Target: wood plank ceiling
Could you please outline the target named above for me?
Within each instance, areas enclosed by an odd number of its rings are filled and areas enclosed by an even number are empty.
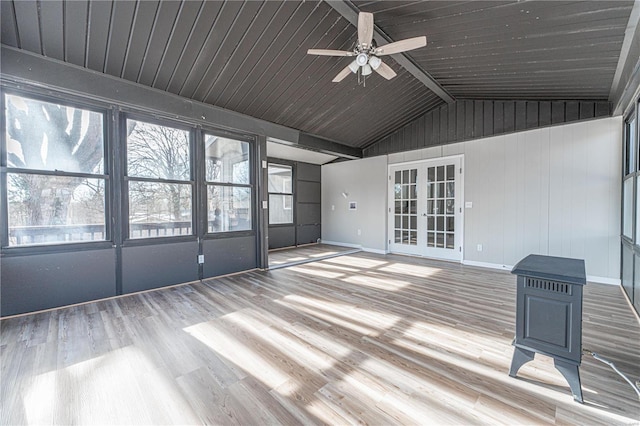
[[[353,147],[364,148],[444,102],[392,59],[385,60],[399,75],[390,82],[375,74],[362,87],[354,75],[337,84],[330,81],[349,62],[349,58],[307,56],[307,48],[351,49],[356,40],[356,28],[325,2],[311,1],[163,1],[1,0],[1,44],[28,51],[314,134]],[[421,35],[428,37],[428,47],[409,52],[412,60],[431,75],[457,99],[572,99],[607,100],[611,87],[633,1],[407,1],[357,2],[352,3],[363,11],[373,12],[376,25],[394,40]]]

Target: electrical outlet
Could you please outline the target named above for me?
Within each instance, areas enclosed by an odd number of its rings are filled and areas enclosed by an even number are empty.
[[[204,264],[204,255],[198,255],[198,263],[200,264]]]
[[[360,236],[361,234],[361,229],[358,229],[357,231],[357,235]]]
[[[483,251],[483,245],[481,244],[477,244],[477,251],[479,252]]]
[[[332,205],[331,208],[332,211],[335,211],[335,205]]]

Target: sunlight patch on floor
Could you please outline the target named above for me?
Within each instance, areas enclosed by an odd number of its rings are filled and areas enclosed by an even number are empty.
[[[24,395],[24,408],[29,424],[59,424],[62,419],[70,419],[68,412],[56,412],[56,406],[58,410],[73,409],[73,417],[79,424],[91,424],[96,423],[111,424],[150,423],[181,424],[198,422],[198,418],[191,411],[189,404],[175,388],[161,370],[138,348],[130,346],[64,368],[39,375],[35,379]]]
[[[267,359],[265,355],[261,354],[259,340],[245,334],[236,335],[225,327],[221,319],[192,326],[182,329],[218,354],[270,388],[276,388],[291,378],[275,364],[273,360]]]
[[[380,267],[380,266],[388,264],[388,262],[384,260],[377,260],[371,259],[348,255],[332,258],[326,262],[338,264],[361,269],[375,269]]]
[[[312,267],[298,266],[293,266],[287,269],[289,269],[296,272],[314,276],[333,279],[339,278],[344,276],[344,273],[340,273],[321,270],[318,270]]]
[[[409,282],[398,280],[380,279],[365,275],[355,275],[343,279],[343,281],[375,289],[387,291],[397,291],[410,286],[411,285]]]
[[[301,256],[297,256],[278,261],[272,260],[271,259],[270,264],[275,265],[290,263],[292,263],[306,260],[308,258]]]
[[[412,276],[421,277],[426,277],[434,275],[442,271],[440,268],[416,265],[405,263],[393,263],[389,265],[378,269],[381,271],[404,274]]]
[[[338,253],[337,251],[327,251],[325,252],[314,254],[309,255],[309,257],[314,258],[330,256],[332,256]]]
[[[296,295],[289,295],[276,302],[280,304],[306,314],[310,316],[318,318],[328,323],[342,327],[360,334],[377,334],[380,330],[368,327],[353,320],[353,313],[347,310],[336,307],[335,310],[329,310],[324,306],[327,302],[320,303],[312,299]],[[340,306],[338,303],[333,305]],[[347,305],[351,309],[349,305]]]

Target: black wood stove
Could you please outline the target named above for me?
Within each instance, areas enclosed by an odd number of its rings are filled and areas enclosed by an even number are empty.
[[[555,367],[567,380],[575,401],[583,403],[579,372],[582,350],[582,305],[583,287],[586,283],[584,260],[537,255],[529,255],[518,263],[511,272],[517,276],[516,335],[513,344],[515,348],[509,373],[514,378],[523,364],[534,359],[534,354],[539,353],[553,358]]]

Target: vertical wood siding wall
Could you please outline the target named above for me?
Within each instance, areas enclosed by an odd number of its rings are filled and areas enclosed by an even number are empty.
[[[604,101],[502,101],[480,100],[459,100],[454,103],[444,105],[425,114],[402,128],[363,150],[363,155],[367,157],[411,150],[479,138],[589,119],[611,116],[611,103]]]

